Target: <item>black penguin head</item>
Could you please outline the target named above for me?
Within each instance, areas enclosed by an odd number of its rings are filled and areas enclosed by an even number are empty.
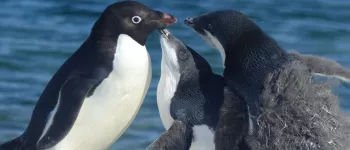
[[[255,31],[260,30],[258,26],[245,15],[239,12],[232,10],[221,10],[217,11],[190,18],[186,18],[184,22],[188,26],[194,29],[208,44],[214,48],[218,49],[221,55],[224,60],[227,53],[225,50],[225,47],[230,44],[237,42],[244,36],[254,34]]]
[[[115,38],[119,36],[119,34],[126,34],[131,37],[141,45],[145,45],[146,40],[150,33],[157,29],[163,28],[172,24],[176,23],[177,19],[171,15],[158,11],[152,9],[138,2],[132,1],[125,1],[121,2],[118,2],[108,6],[104,11],[99,19],[96,23],[92,30],[92,34],[102,38]]]
[[[163,53],[162,59],[163,59],[169,69],[173,71],[178,72],[182,77],[183,80],[185,75],[186,76],[190,74],[192,74],[191,78],[192,76],[193,78],[193,74],[197,74],[200,72],[206,72],[211,71],[211,68],[208,62],[191,48],[186,45],[174,36],[167,30],[163,29],[164,30],[160,30],[161,36],[160,41]]]

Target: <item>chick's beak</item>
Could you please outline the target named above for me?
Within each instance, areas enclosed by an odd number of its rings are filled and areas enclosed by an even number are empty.
[[[171,33],[166,29],[162,28],[164,29],[159,29],[158,31],[161,35],[162,36],[169,40],[169,37],[168,37]]]

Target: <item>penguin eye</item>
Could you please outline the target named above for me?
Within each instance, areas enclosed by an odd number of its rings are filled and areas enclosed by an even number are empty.
[[[141,22],[142,20],[140,16],[133,16],[132,18],[132,22],[135,24],[137,24]]]
[[[207,27],[208,31],[212,31],[212,27],[211,24],[207,24],[209,25]]]
[[[180,59],[182,59],[182,60],[187,58],[187,54],[185,50],[184,52],[183,50],[178,53],[180,54],[178,54]]]

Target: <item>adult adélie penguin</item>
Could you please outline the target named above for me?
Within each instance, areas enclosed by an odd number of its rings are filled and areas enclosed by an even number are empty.
[[[157,102],[159,111],[163,124],[167,130],[147,148],[150,150],[211,150],[215,149],[214,135],[216,126],[218,122],[220,113],[220,108],[225,98],[233,99],[236,103],[233,107],[232,116],[237,116],[232,119],[236,122],[235,130],[242,131],[237,133],[243,133],[245,125],[245,105],[240,102],[235,94],[227,90],[223,77],[213,73],[211,67],[208,62],[191,48],[184,44],[171,33],[165,29],[161,31],[160,43],[162,48],[161,77],[158,85]],[[243,134],[237,134],[238,137]]]
[[[324,83],[312,83],[312,71],[303,61],[289,54],[281,48],[275,40],[269,36],[251,20],[245,15],[237,11],[231,10],[219,10],[195,17],[186,19],[185,24],[191,27],[204,38],[208,44],[219,50],[224,61],[224,77],[230,88],[237,92],[239,97],[243,98],[247,104],[250,118],[250,122],[249,131],[245,138],[247,143],[251,149],[320,149],[324,150],[331,149],[345,149],[349,148],[350,126],[349,118],[340,110],[338,98],[332,92],[330,86]],[[230,134],[216,134],[215,141],[220,143],[215,145],[222,147],[216,149],[223,149],[232,147],[237,143],[221,142],[222,141],[230,141],[234,135]],[[218,125],[217,130],[221,132],[231,125],[227,123],[229,116],[222,116],[221,114],[220,119],[221,125]],[[226,104],[221,107],[230,108]]]
[[[0,146],[0,149],[23,150],[41,150],[45,149],[56,150],[68,150],[89,149],[100,150],[109,148],[125,131],[132,121],[139,110],[148,89],[151,78],[151,61],[145,45],[147,38],[154,30],[168,26],[176,22],[176,19],[172,16],[159,11],[154,10],[138,2],[130,1],[125,1],[112,4],[107,7],[93,26],[90,35],[77,51],[62,65],[49,82],[39,99],[34,109],[29,125],[22,135],[11,141],[5,143]]]

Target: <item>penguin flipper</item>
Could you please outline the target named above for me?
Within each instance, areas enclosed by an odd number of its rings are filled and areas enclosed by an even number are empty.
[[[145,149],[148,150],[188,150],[190,147],[192,139],[192,129],[191,127],[187,125],[182,121],[175,120],[171,127],[166,131],[162,133],[163,134]]]
[[[297,52],[293,51],[292,50],[289,54],[306,64],[306,65],[314,75],[319,76],[333,77],[341,80],[345,82],[350,82],[350,70],[347,69],[340,64],[332,60],[317,56],[311,55],[307,55],[301,54]]]
[[[55,107],[52,111],[46,124],[43,132],[40,138],[37,143],[37,149],[47,149],[54,146],[62,140],[68,133],[72,127],[78,115],[85,98],[89,97],[91,95],[90,93],[93,87],[97,85],[102,80],[92,78],[92,77],[80,74],[69,77],[62,86],[60,90],[57,103]]]

